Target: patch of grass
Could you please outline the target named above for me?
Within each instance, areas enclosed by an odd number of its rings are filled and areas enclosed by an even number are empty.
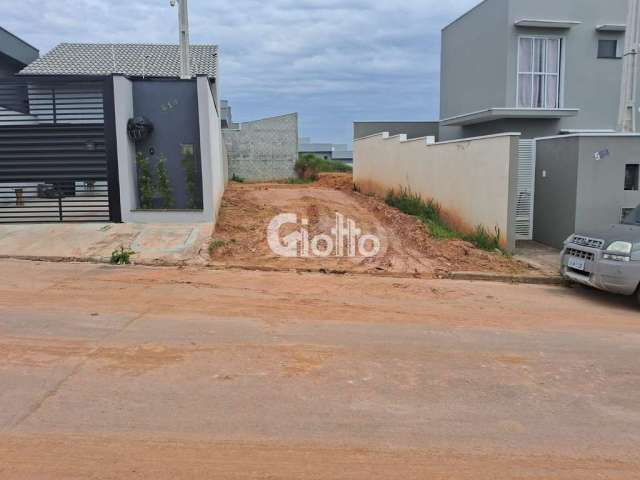
[[[417,217],[425,222],[432,222],[440,221],[440,208],[434,201],[430,200],[425,202],[419,195],[413,193],[408,190],[401,190],[399,193],[391,191],[385,196],[385,201],[388,205],[398,209],[404,213]]]
[[[477,226],[473,233],[461,236],[463,239],[473,244],[480,249],[488,251],[499,251],[504,253],[500,245],[500,229],[496,227],[495,232],[493,234],[489,232],[482,226]]]
[[[439,220],[437,221],[432,221],[428,223],[429,227],[430,234],[435,238],[440,239],[456,239],[462,237],[459,233],[453,230],[447,225]]]
[[[120,265],[131,264],[131,256],[135,254],[132,250],[123,248],[125,246],[121,246],[120,248],[113,251],[111,257],[111,264]]]
[[[215,251],[224,246],[228,244],[225,240],[214,239],[210,241],[208,248],[209,254],[213,254]]]
[[[336,160],[327,160],[319,158],[317,163],[319,170],[319,172],[324,173],[330,172],[345,173],[351,173],[353,170],[352,166],[340,161]]]
[[[426,225],[428,226],[430,233],[434,238],[443,239],[461,239],[471,243],[480,249],[488,251],[502,251],[500,244],[500,231],[497,227],[495,233],[491,233],[481,226],[476,227],[473,233],[467,234],[456,231],[446,224],[442,219],[440,206],[433,200],[424,200],[418,195],[402,188],[399,192],[389,191],[385,198],[385,203],[390,206],[396,208],[406,214],[416,217]]]
[[[318,179],[310,178],[300,178],[292,177],[287,179],[286,178],[286,183],[289,184],[308,184],[313,183]]]
[[[234,173],[231,178],[231,181],[239,183],[244,183],[245,181],[245,179],[235,173]]]
[[[300,179],[312,179],[317,180],[319,173],[337,172],[342,173],[352,172],[352,166],[336,160],[326,160],[313,154],[300,154],[294,168],[296,173]]]

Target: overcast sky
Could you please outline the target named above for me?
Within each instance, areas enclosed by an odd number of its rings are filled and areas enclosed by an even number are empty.
[[[230,100],[236,122],[299,111],[301,136],[311,136],[314,140],[341,143],[351,142],[353,120],[430,120],[438,118],[440,29],[480,0],[405,0],[401,2],[366,0],[189,0],[191,43],[214,43],[220,46],[220,82],[222,97]],[[169,0],[0,0],[0,25],[40,49],[42,55],[59,42],[177,43],[177,10],[169,8]]]

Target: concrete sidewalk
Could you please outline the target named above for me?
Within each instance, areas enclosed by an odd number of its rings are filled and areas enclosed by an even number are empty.
[[[532,241],[518,241],[516,247],[514,258],[524,262],[542,271],[545,275],[559,277],[560,275],[560,251],[554,248]]]
[[[122,246],[135,252],[131,262],[139,264],[168,265],[195,264],[204,263],[200,255],[210,238],[213,226],[209,224],[120,224],[85,223],[81,224],[40,224],[6,225],[0,226],[0,257],[13,258],[76,260],[81,261],[109,261],[112,252]]]

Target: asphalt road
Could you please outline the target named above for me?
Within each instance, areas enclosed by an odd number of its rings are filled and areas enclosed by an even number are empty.
[[[285,273],[265,273],[0,261],[0,479],[181,479],[211,478],[234,479],[640,479],[640,311],[632,300],[576,288]]]

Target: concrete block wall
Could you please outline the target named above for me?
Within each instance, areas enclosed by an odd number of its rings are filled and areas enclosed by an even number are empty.
[[[228,158],[228,173],[229,177],[236,175],[250,181],[262,181],[288,178],[294,176],[294,167],[298,154],[298,115],[294,113],[287,115],[269,118],[240,124],[238,129],[226,129],[222,131]]]
[[[492,233],[496,227],[500,230],[502,246],[511,251],[515,249],[519,134],[513,133],[448,142],[429,144],[426,138],[408,140],[405,134],[391,136],[386,132],[354,141],[354,183],[365,193],[385,194],[391,190],[407,189],[426,200],[432,199],[440,204],[444,218],[452,226],[462,231],[471,231],[480,225]]]

